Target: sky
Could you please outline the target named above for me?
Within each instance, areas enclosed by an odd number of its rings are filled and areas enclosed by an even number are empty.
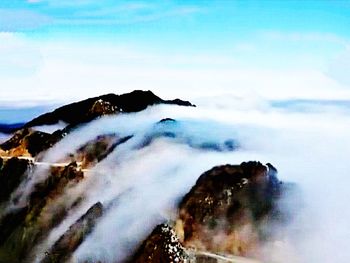
[[[178,118],[186,110],[185,118],[194,110],[198,119],[210,118],[218,121],[252,125],[250,129],[237,128],[248,145],[248,151],[235,153],[224,160],[218,157],[198,159],[197,163],[204,166],[221,163],[238,163],[244,160],[265,160],[277,166],[282,179],[295,182],[305,188],[311,217],[306,214],[302,226],[313,230],[311,237],[295,243],[304,250],[308,262],[349,262],[346,254],[349,237],[349,219],[347,159],[350,147],[348,112],[340,112],[332,106],[338,101],[347,106],[350,100],[350,1],[344,1],[182,1],[33,0],[24,1],[0,0],[0,121],[10,122],[12,117],[19,121],[28,120],[28,115],[19,120],[19,112],[7,109],[25,107],[36,114],[63,103],[112,92],[119,94],[137,89],[150,90],[165,99],[183,98],[203,107],[166,111],[152,108],[140,113],[147,122],[151,121],[149,113],[165,115],[161,117]],[[167,145],[146,152],[156,164],[147,166],[149,170],[168,168],[156,162],[180,162],[188,157],[186,168],[199,168],[191,161],[199,155],[177,148],[169,151]],[[117,121],[102,118],[65,138],[57,148],[65,150],[102,129],[115,129]],[[273,111],[263,103],[267,100],[287,100],[301,103],[308,113]],[[332,101],[326,110],[316,113],[302,103],[313,101]],[[143,156],[124,169],[138,175],[129,167],[144,168]],[[120,123],[139,128],[139,124],[117,116],[127,120]]]
[[[165,98],[180,97],[190,99],[201,97],[230,95],[266,99],[350,99],[350,1],[172,1],[148,1],[36,0],[19,1],[15,0],[1,0],[0,5],[0,106],[51,104],[77,100],[110,92],[119,94],[137,89],[150,90]]]

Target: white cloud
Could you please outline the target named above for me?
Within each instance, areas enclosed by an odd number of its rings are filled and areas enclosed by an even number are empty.
[[[328,70],[327,71],[328,75],[343,84],[350,88],[350,45],[349,45],[346,50],[333,59],[329,64]]]
[[[82,261],[88,257],[109,262],[119,261],[131,251],[133,246],[143,239],[159,220],[160,216],[170,219],[178,198],[188,191],[200,174],[215,165],[229,163],[235,164],[249,160],[259,160],[265,163],[270,162],[278,168],[280,177],[283,181],[297,183],[305,209],[299,210],[294,199],[289,199],[285,208],[289,211],[298,211],[287,229],[277,228],[281,238],[280,243],[288,242],[293,249],[293,254],[285,259],[283,247],[274,245],[268,249],[266,262],[272,262],[271,257],[275,257],[275,262],[301,263],[306,262],[332,262],[343,263],[348,262],[349,256],[346,252],[349,236],[348,169],[347,159],[349,155],[350,139],[348,132],[350,124],[348,115],[335,112],[324,112],[315,114],[277,112],[272,109],[262,110],[251,104],[250,98],[246,98],[249,104],[244,109],[231,107],[236,101],[227,100],[225,108],[219,108],[215,105],[207,105],[195,108],[185,108],[173,106],[156,106],[135,114],[101,118],[68,135],[48,152],[47,158],[52,161],[99,134],[106,132],[117,131],[124,135],[136,130],[141,136],[132,139],[118,148],[86,175],[86,179],[76,187],[68,189],[65,197],[73,198],[75,196],[84,197],[80,208],[71,210],[68,218],[49,235],[48,239],[39,247],[39,251],[45,251],[77,219],[95,202],[100,201],[106,204],[118,198],[118,202],[106,213],[93,232],[78,249],[74,255],[77,261]],[[194,138],[209,134],[220,137],[212,128],[210,120],[221,121],[220,131],[236,135],[243,148],[237,151],[228,153],[222,153],[194,150],[170,140],[158,140],[146,148],[136,149],[132,147],[142,135],[146,127],[163,116],[190,121],[199,120],[201,132],[191,132]],[[301,261],[293,258],[295,252]],[[38,253],[37,261],[43,253]]]
[[[349,40],[342,38],[344,37],[339,37],[338,35],[330,33],[308,32],[303,33],[301,32],[292,32],[270,31],[263,31],[259,34],[264,38],[272,40],[286,41],[299,42],[328,42],[335,43],[343,45],[349,44]]]
[[[329,99],[343,99],[350,98],[350,91],[345,83],[341,83],[329,75],[315,69],[273,68],[254,66],[253,60],[247,67],[243,58],[218,52],[196,51],[191,53],[152,51],[132,45],[102,44],[104,43],[91,44],[65,41],[55,42],[40,42],[26,39],[23,35],[3,32],[0,36],[0,50],[2,74],[0,81],[2,101],[71,101],[110,92],[119,93],[128,92],[135,89],[151,90],[163,97],[168,98],[179,97],[191,99],[206,96],[229,95],[258,97],[276,99],[290,98]]]
[[[24,36],[20,34],[10,33],[0,33],[0,57],[1,55],[0,64],[0,78],[5,76],[9,76],[13,78],[20,78],[24,75],[33,74],[40,66],[42,60],[40,50],[38,46],[32,42],[28,41]]]

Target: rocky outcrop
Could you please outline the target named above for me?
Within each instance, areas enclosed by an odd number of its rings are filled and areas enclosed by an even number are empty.
[[[40,263],[66,262],[70,258],[72,254],[92,231],[97,221],[103,214],[103,205],[99,202],[95,204],[82,216],[72,225],[69,228],[56,242],[52,247],[46,254],[44,258]]]
[[[12,138],[0,145],[0,150],[5,151],[8,156],[35,156],[51,147],[78,126],[105,115],[118,114],[124,112],[137,112],[143,110],[150,105],[161,104],[171,104],[185,106],[193,106],[190,102],[177,99],[173,100],[164,100],[155,95],[150,91],[143,91],[137,90],[130,93],[120,95],[108,94],[65,105],[51,112],[41,115],[25,124],[12,127],[14,132],[18,128],[22,128],[15,133]],[[63,129],[58,130],[51,134],[34,130],[35,126],[56,124],[61,121],[68,125]]]
[[[1,149],[5,150],[3,151],[8,151],[12,149],[16,148],[21,145],[22,141],[26,136],[30,134],[31,130],[32,129],[25,128],[23,129],[18,131],[14,133],[14,135],[8,140],[0,145]]]
[[[193,148],[199,149],[207,151],[214,151],[221,152],[234,151],[240,148],[240,146],[236,139],[228,139],[220,141],[221,140],[206,137],[200,138],[201,139],[196,138],[186,126],[189,125],[186,121],[182,122],[171,118],[165,118],[155,123],[150,131],[146,132],[144,136],[143,141],[140,146],[140,148],[151,144],[151,143],[159,138],[164,137],[172,139],[176,142],[186,144]]]
[[[277,171],[271,164],[263,165],[258,162],[245,162],[239,165],[224,165],[215,167],[201,175],[191,190],[187,193],[179,204],[179,214],[174,227],[175,231],[169,226],[161,225],[157,226],[151,234],[143,243],[129,262],[221,262],[219,257],[210,257],[210,253],[243,256],[254,254],[268,237],[265,228],[273,221],[278,221],[280,217],[277,202],[281,195],[282,185],[277,178]],[[175,246],[182,256],[170,257],[166,248]]]
[[[155,262],[164,263],[174,262],[179,263],[184,263],[188,257],[175,232],[170,226],[165,224],[160,225],[156,226],[152,233],[148,237],[142,244],[133,257],[129,262],[132,263],[151,263]]]
[[[258,162],[247,162],[240,165],[226,165],[215,167],[201,175],[189,193],[184,197],[179,206],[179,218],[176,225],[177,232],[184,245],[188,247],[194,247],[201,250],[224,253],[230,253],[236,255],[247,255],[250,251],[254,251],[259,245],[260,240],[265,237],[262,229],[259,224],[267,225],[269,220],[274,220],[278,219],[278,212],[276,202],[280,194],[280,183],[276,176],[277,171],[273,166],[269,164],[265,166]]]
[[[12,192],[18,187],[20,183],[26,179],[27,175],[27,170],[33,165],[30,161],[14,157],[7,160],[0,158],[0,189],[1,187],[0,196],[0,204],[8,200]]]
[[[7,156],[36,156],[36,155],[49,147],[48,142],[52,139],[52,135],[48,133],[37,131],[29,128],[25,128],[18,131],[7,141],[0,145],[0,148],[5,151]]]
[[[133,136],[120,137],[115,134],[107,134],[103,135],[99,135],[94,139],[88,142],[77,150],[77,152],[70,155],[70,158],[78,162],[82,162],[82,167],[85,168],[91,167],[101,161],[105,158],[119,145],[129,140]]]
[[[69,210],[78,204],[80,200],[73,199],[68,202],[57,202],[62,195],[66,187],[71,187],[79,182],[83,178],[83,174],[77,167],[75,162],[65,167],[56,167],[52,168],[49,177],[44,181],[37,183],[24,205],[20,205],[4,214],[0,217],[0,259],[4,258],[8,258],[10,262],[22,262],[18,261],[27,257],[30,253],[37,242],[42,238],[55,226],[63,220]],[[14,196],[13,202],[16,204],[16,200],[21,198],[21,192],[18,196]]]
[[[107,101],[101,100],[103,99],[98,99],[92,106],[88,112],[87,115],[88,118],[92,118],[93,119],[102,116],[106,115],[115,114],[122,111],[121,109]]]

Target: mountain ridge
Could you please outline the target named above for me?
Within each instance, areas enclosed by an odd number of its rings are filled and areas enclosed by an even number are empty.
[[[119,95],[111,93],[91,98],[68,104],[58,108],[51,112],[43,114],[26,123],[23,127],[31,127],[35,126],[55,124],[61,121],[71,125],[76,125],[80,123],[84,123],[92,120],[94,116],[86,116],[87,112],[91,109],[95,102],[99,100],[109,103],[113,106],[116,107],[115,112],[137,112],[145,109],[146,107],[157,104],[170,104],[182,106],[196,106],[188,101],[184,101],[179,99],[169,100],[164,100],[157,96],[151,91],[134,90],[132,92]]]

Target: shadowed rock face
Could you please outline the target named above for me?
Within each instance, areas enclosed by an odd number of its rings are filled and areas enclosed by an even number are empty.
[[[43,263],[64,262],[70,258],[72,254],[92,231],[97,221],[103,214],[103,208],[102,204],[98,202],[94,205],[79,219],[66,231],[52,247],[41,262]]]
[[[56,143],[60,138],[54,141],[55,135],[47,133],[44,132],[36,131],[30,128],[25,128],[18,131],[7,141],[0,145],[2,150],[6,151],[6,155],[11,156],[35,156],[39,153],[49,148],[52,144],[51,142]]]
[[[17,147],[21,145],[22,140],[28,135],[29,135],[31,130],[27,128],[22,129],[14,133],[14,135],[8,140],[0,145],[0,146],[3,150],[8,151]]]
[[[9,134],[13,133],[18,130],[22,128],[23,127],[25,123],[20,123],[6,124],[0,123],[0,133]]]
[[[176,228],[181,240],[186,247],[194,247],[201,250],[231,253],[237,255],[246,255],[257,248],[263,235],[260,228],[260,223],[267,224],[266,220],[278,220],[278,213],[275,208],[275,202],[278,198],[280,194],[280,183],[276,177],[276,169],[270,165],[265,166],[258,162],[249,162],[238,165],[226,165],[215,167],[201,175],[194,186],[188,194],[184,197],[179,206],[179,218],[177,222]]]
[[[82,162],[82,167],[85,168],[92,167],[97,163],[101,161],[105,158],[119,145],[129,140],[133,136],[120,137],[115,134],[106,134],[104,135],[99,135],[94,139],[88,142],[77,150],[77,152],[70,155],[70,158],[78,162]]]
[[[185,262],[220,262],[220,260],[204,255],[198,255],[193,251],[208,251],[214,253],[219,253],[243,256],[249,255],[251,251],[257,252],[260,244],[266,237],[262,227],[266,227],[270,222],[281,219],[276,203],[281,194],[281,183],[276,177],[277,171],[271,164],[263,165],[258,162],[245,162],[239,165],[224,165],[215,167],[201,175],[194,186],[184,197],[179,205],[179,213],[175,228],[176,232],[170,231],[172,238],[166,238],[163,229],[172,229],[163,225],[157,226],[151,234],[144,242],[129,262]],[[177,243],[183,256],[176,261],[169,257],[168,250],[163,249],[172,245],[171,239]],[[190,250],[190,257],[186,252],[185,248]]]
[[[18,208],[10,210],[8,213],[1,215],[0,222],[0,263],[4,259],[12,263],[19,262],[28,256],[34,247],[50,230],[64,219],[68,211],[78,204],[79,200],[73,200],[69,203],[65,203],[57,202],[59,198],[67,187],[77,184],[83,177],[83,173],[77,169],[76,163],[73,163],[65,167],[56,167],[51,169],[49,177],[44,181],[39,183],[35,186],[26,203]]]
[[[25,127],[30,127],[48,124],[54,124],[63,121],[68,124],[75,125],[90,121],[98,116],[119,112],[137,112],[143,110],[150,105],[159,104],[172,104],[184,106],[193,106],[190,102],[177,99],[173,100],[164,100],[155,95],[150,91],[145,91],[137,90],[130,93],[120,95],[108,94],[74,103],[66,105],[57,109],[52,112],[44,114],[34,119],[26,124]]]
[[[165,224],[162,224],[157,226],[149,236],[143,243],[135,254],[133,258],[128,262],[133,263],[152,263],[150,262],[165,263],[173,262],[180,263],[184,262],[188,257],[183,248],[174,230],[169,226]]]
[[[31,167],[31,162],[23,159],[19,159],[14,157],[8,160],[4,160],[0,157],[0,189],[1,187],[0,196],[0,204],[5,201],[9,199],[10,195],[19,185],[22,181],[26,179],[26,172],[29,167]]]
[[[157,104],[171,104],[185,106],[194,106],[189,102],[178,99],[172,100],[163,100],[150,91],[143,91],[137,90],[130,93],[120,95],[108,94],[65,105],[51,112],[42,115],[17,128],[24,128],[16,132],[12,138],[0,145],[0,150],[4,150],[9,156],[35,156],[51,147],[78,126],[105,115],[118,114],[124,112],[136,112],[141,111],[149,106]],[[61,130],[58,130],[51,134],[34,130],[32,127],[44,125],[49,125],[58,123],[60,121],[67,123],[67,127]]]

